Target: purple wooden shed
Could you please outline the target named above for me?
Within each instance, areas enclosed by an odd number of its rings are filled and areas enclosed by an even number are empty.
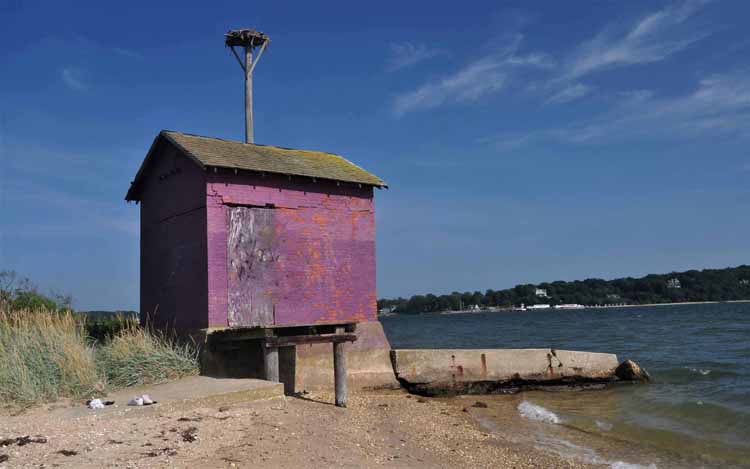
[[[162,130],[155,139],[125,197],[141,204],[141,318],[161,327],[172,327],[181,332],[230,328],[255,328],[368,321],[376,320],[374,188],[387,187],[384,181],[340,156],[328,153],[252,144]]]

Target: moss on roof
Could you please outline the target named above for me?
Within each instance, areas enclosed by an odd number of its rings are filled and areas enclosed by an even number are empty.
[[[252,144],[236,141],[201,136],[172,131],[162,130],[151,149],[156,147],[156,141],[162,138],[171,143],[203,167],[214,167],[308,177],[363,184],[381,187],[388,187],[384,181],[339,155],[316,151],[292,149],[265,145]],[[134,190],[146,166],[145,160],[127,195],[125,200],[137,200]],[[147,160],[152,151],[146,156]]]
[[[192,156],[205,166],[239,169],[311,177],[366,184],[376,186],[387,186],[383,180],[338,155],[324,152],[292,149],[265,145],[251,144],[235,141],[187,134],[171,131],[162,131],[160,135],[165,137],[189,155]]]

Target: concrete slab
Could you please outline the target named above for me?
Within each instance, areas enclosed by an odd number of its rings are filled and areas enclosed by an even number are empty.
[[[344,345],[347,356],[348,384],[350,390],[373,389],[398,389],[399,385],[395,378],[390,358],[390,345],[379,320],[358,323],[356,329],[357,341]],[[334,382],[333,377],[333,356],[331,344],[313,344],[297,346],[296,351],[296,375],[294,381],[296,391],[309,390],[332,390]]]
[[[100,398],[104,401],[115,401],[114,405],[95,410],[89,409],[83,401],[74,401],[73,407],[63,407],[55,406],[48,411],[53,418],[72,419],[93,415],[104,418],[128,418],[176,410],[183,410],[206,407],[232,406],[254,401],[284,397],[283,384],[255,379],[219,379],[202,376],[193,376],[163,384],[134,387],[113,392],[105,396],[100,395],[92,396]],[[128,406],[129,399],[146,393],[158,404],[147,406]],[[41,408],[35,412],[42,412]]]
[[[614,371],[618,365],[617,356],[613,354],[544,349],[402,349],[392,351],[391,356],[394,370],[399,381],[409,391],[425,395],[446,394],[462,394],[504,392],[514,388],[563,385],[568,386],[610,382],[616,380]]]
[[[76,417],[93,412],[101,416],[110,415],[131,416],[135,417],[145,412],[157,412],[178,409],[185,409],[201,407],[217,407],[267,399],[279,398],[284,396],[284,384],[256,379],[211,378],[206,376],[192,376],[162,384],[133,387],[116,391],[101,399],[115,401],[115,405],[94,411],[83,405],[68,410],[71,417]],[[147,406],[131,406],[127,405],[132,398],[146,393],[158,404]]]

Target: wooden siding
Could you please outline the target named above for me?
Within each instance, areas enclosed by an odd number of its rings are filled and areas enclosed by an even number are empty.
[[[229,220],[227,249],[228,263],[228,318],[230,326],[259,326],[272,325],[274,321],[274,295],[279,256],[277,243],[279,239],[273,223],[273,209],[244,207],[228,207]]]

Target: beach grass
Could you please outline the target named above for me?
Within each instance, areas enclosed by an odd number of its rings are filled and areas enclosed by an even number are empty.
[[[105,341],[98,342],[90,338],[86,332],[85,320],[70,311],[28,310],[13,310],[5,308],[0,310],[0,405],[15,407],[27,407],[38,403],[51,402],[61,398],[80,398],[101,396],[107,391],[135,385],[158,383],[198,373],[197,351],[190,343],[181,343],[164,334],[141,327],[131,320]]]
[[[97,349],[96,357],[100,372],[106,379],[108,385],[114,388],[121,388],[146,384],[157,384],[198,373],[198,360],[196,348],[190,343],[177,341],[164,333],[135,325],[129,325],[113,336],[110,341]]]
[[[94,393],[103,388],[103,384],[97,371],[94,346],[87,341],[82,322],[78,322],[70,312],[52,312],[45,310],[0,310],[0,385],[0,398],[3,402],[24,406],[39,402],[54,401],[61,397],[75,398]]]

